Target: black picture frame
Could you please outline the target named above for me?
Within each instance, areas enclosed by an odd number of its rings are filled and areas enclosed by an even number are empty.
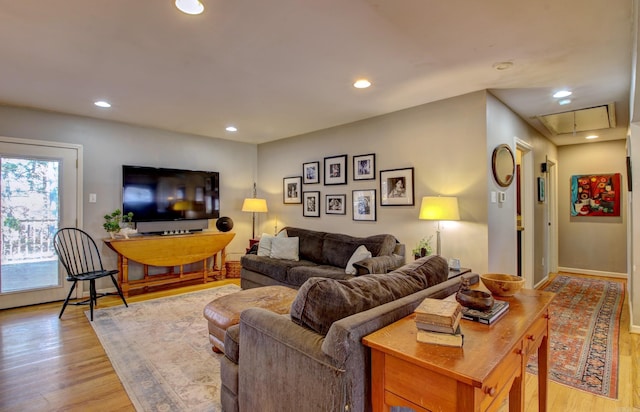
[[[339,155],[324,158],[324,185],[336,185],[347,184],[347,154],[343,155]]]
[[[320,210],[321,206],[320,201],[320,191],[304,191],[303,194],[303,216],[308,217],[320,217]]]
[[[341,215],[346,215],[346,194],[329,194],[325,196],[325,214],[330,215],[330,214]]]
[[[283,204],[302,204],[302,176],[297,176],[295,177],[289,177],[283,178]]]
[[[538,202],[543,203],[544,203],[546,199],[545,192],[545,181],[544,177],[538,177],[537,180],[537,198]]]
[[[381,206],[411,206],[415,204],[414,193],[414,167],[408,167],[408,168],[381,170],[380,175]]]
[[[320,174],[319,161],[314,161],[316,162],[311,162],[303,163],[303,171],[302,175],[304,184],[320,184]]]
[[[353,156],[353,180],[375,180],[376,176],[375,161],[375,153]]]
[[[377,202],[376,197],[376,189],[367,189],[365,190],[352,190],[352,197],[353,202],[352,213],[352,219],[355,221],[376,221],[376,206]]]

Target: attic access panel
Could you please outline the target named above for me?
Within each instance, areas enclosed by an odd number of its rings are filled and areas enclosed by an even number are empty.
[[[556,135],[595,130],[613,128],[615,127],[615,116],[614,103],[594,107],[561,113],[538,116],[538,118],[552,134]]]

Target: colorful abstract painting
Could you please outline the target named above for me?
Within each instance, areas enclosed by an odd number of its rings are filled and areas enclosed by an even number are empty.
[[[620,216],[620,195],[621,173],[613,174],[585,175],[575,175],[571,177],[571,216]]]

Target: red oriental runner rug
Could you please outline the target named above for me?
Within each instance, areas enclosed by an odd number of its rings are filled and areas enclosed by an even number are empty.
[[[574,388],[609,398],[617,399],[618,381],[620,316],[625,292],[624,283],[603,280],[558,275],[543,290],[554,292],[556,296],[550,305],[550,331],[549,378],[554,381]],[[537,361],[534,356],[529,362],[528,371],[537,374]]]

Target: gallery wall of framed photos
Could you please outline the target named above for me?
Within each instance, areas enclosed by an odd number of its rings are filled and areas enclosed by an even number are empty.
[[[337,215],[347,215],[349,208],[353,221],[376,221],[378,206],[414,206],[414,167],[380,170],[377,176],[376,153],[352,155],[350,164],[348,154],[326,156],[322,159],[302,163],[302,176],[283,177],[283,204],[302,204],[304,217],[320,217],[323,212],[326,216]],[[346,189],[343,194],[338,190],[341,185],[348,185],[350,175],[352,181],[367,187],[352,189],[349,194]],[[319,187],[332,187],[324,195]]]

